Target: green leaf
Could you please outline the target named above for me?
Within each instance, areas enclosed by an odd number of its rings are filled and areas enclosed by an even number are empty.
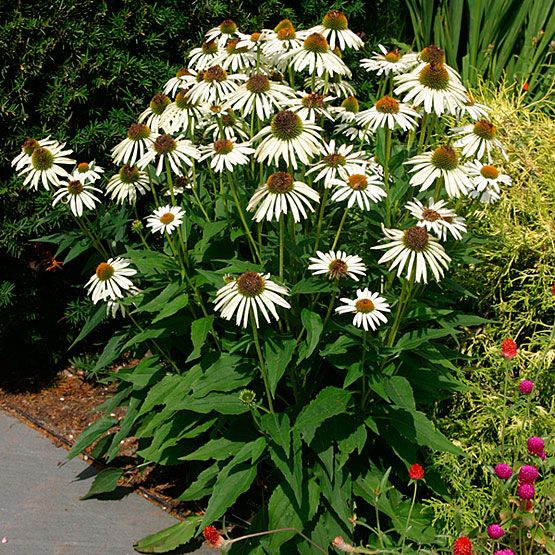
[[[326,345],[320,352],[320,356],[325,357],[332,355],[344,354],[348,352],[353,345],[355,345],[355,341],[351,338],[345,335],[340,335],[333,343]]]
[[[154,324],[177,313],[177,312],[181,310],[188,305],[188,295],[184,294],[180,294],[171,301],[164,306],[157,316],[153,319],[151,323]]]
[[[338,414],[346,412],[351,399],[351,392],[334,387],[327,387],[321,391],[318,395],[299,415],[296,421],[295,426],[303,435],[305,441],[310,444],[319,426],[327,419]]]
[[[210,524],[215,520],[222,516],[241,494],[248,490],[257,475],[257,467],[256,463],[266,448],[266,443],[265,438],[261,437],[256,440],[245,445],[220,473],[214,486],[213,493],[210,499],[204,516],[200,526],[202,528]]]
[[[283,376],[292,358],[296,343],[295,339],[281,339],[275,340],[268,338],[265,342],[264,346],[266,367],[267,367],[268,378],[271,395],[274,396],[278,383]]]
[[[171,282],[155,297],[153,299],[138,307],[138,312],[158,312],[179,292],[181,288],[179,284],[175,282]],[[145,297],[148,292],[149,291],[145,291]]]
[[[96,475],[92,484],[88,492],[79,499],[84,500],[98,496],[98,495],[114,491],[118,485],[118,481],[124,473],[124,470],[119,468],[108,468],[101,471]]]
[[[410,441],[419,445],[440,451],[444,451],[459,455],[465,454],[462,450],[454,445],[453,443],[434,427],[433,423],[427,418],[425,414],[419,411],[408,411],[402,408],[392,408],[390,412],[390,417],[393,425],[401,435]]]
[[[151,384],[154,378],[161,372],[163,372],[163,368],[160,363],[160,357],[156,355],[144,357],[135,367],[120,369],[116,375],[119,380],[131,383],[137,387],[137,389],[141,389]]]
[[[92,373],[98,372],[116,360],[120,356],[124,349],[123,344],[126,340],[127,336],[127,332],[122,332],[122,333],[115,335],[109,340],[97,361],[92,371]]]
[[[96,309],[90,316],[77,337],[70,346],[68,350],[72,349],[75,345],[85,338],[90,333],[106,318],[106,307],[104,303],[100,303],[100,304]]]
[[[114,436],[110,448],[107,453],[107,457],[108,463],[117,456],[121,447],[121,441],[127,437],[136,420],[138,413],[138,408],[142,400],[140,397],[131,397],[124,419],[120,422],[120,428]]]
[[[105,417],[98,420],[84,430],[78,438],[76,442],[69,451],[67,455],[67,459],[72,459],[101,436],[118,422],[117,419],[109,417]]]
[[[169,270],[176,268],[176,263],[173,259],[162,253],[157,251],[138,250],[128,249],[125,256],[131,259],[133,263],[137,268],[140,274],[144,275],[146,277],[159,276]]]
[[[199,357],[201,352],[202,347],[204,344],[208,335],[212,328],[214,319],[214,315],[210,315],[193,321],[191,328],[191,338],[193,345],[193,350],[186,360],[187,363]]]
[[[393,403],[398,406],[408,410],[409,411],[416,410],[413,390],[409,382],[406,378],[399,376],[394,376],[385,383],[385,391]]]
[[[170,527],[145,537],[138,541],[134,546],[135,550],[141,553],[151,554],[152,553],[166,553],[172,551],[188,542],[195,537],[199,524],[202,519],[201,516],[194,515],[188,517],[184,520]]]
[[[397,342],[393,349],[393,351],[397,353],[406,350],[411,350],[433,339],[437,339],[443,337],[456,334],[460,332],[451,328],[433,329],[419,328],[421,329],[414,330],[404,334]]]
[[[310,277],[312,278],[303,279],[298,282],[292,286],[291,291],[291,295],[304,294],[308,294],[326,292],[332,292],[332,287],[329,282],[326,281],[319,278]]]
[[[313,353],[319,342],[320,337],[323,330],[323,323],[320,315],[307,309],[302,309],[301,316],[302,323],[307,332],[307,339],[305,344],[304,342],[299,350],[299,361],[306,359]]]
[[[220,471],[220,465],[216,462],[201,472],[196,479],[178,498],[179,500],[188,501],[201,499],[212,492],[213,486]]]
[[[270,498],[268,505],[269,529],[292,528],[296,528],[300,530],[303,528],[303,522],[298,513],[294,503],[288,497],[283,487],[279,484],[274,490]],[[286,531],[270,535],[263,543],[268,553],[280,553],[279,547],[285,543],[296,535],[296,531]]]
[[[198,460],[205,461],[210,459],[221,460],[225,460],[237,454],[245,444],[245,442],[237,442],[224,438],[220,438],[211,440],[191,453],[179,459],[184,460]]]

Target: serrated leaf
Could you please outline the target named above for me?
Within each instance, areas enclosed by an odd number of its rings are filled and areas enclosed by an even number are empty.
[[[212,328],[214,319],[214,315],[210,315],[193,321],[191,328],[191,338],[193,345],[193,350],[185,361],[188,362],[194,360],[200,356],[201,350],[205,342],[208,335]]]
[[[292,358],[296,343],[295,339],[281,339],[275,340],[268,338],[265,342],[264,347],[265,359],[271,396],[274,396],[278,383],[283,376]]]
[[[220,471],[220,466],[217,461],[216,463],[202,471],[197,478],[178,498],[179,500],[186,501],[197,500],[211,493],[213,486]]]
[[[82,340],[94,330],[99,324],[103,322],[106,317],[106,306],[102,302],[96,309],[89,317],[87,321],[84,325],[79,334],[70,346],[68,350],[70,350],[78,343]]]
[[[154,324],[177,313],[188,305],[188,294],[181,294],[176,297],[166,304],[164,306],[160,311],[156,317],[152,320],[151,324]]]
[[[415,409],[415,401],[412,387],[407,379],[401,376],[394,376],[385,382],[385,390],[391,401],[396,405],[410,411]]]
[[[135,550],[141,553],[151,554],[152,553],[166,553],[172,551],[188,542],[195,537],[197,530],[202,519],[200,516],[194,515],[188,517],[184,520],[170,527],[145,537],[138,541],[134,546]]]
[[[306,359],[312,354],[318,345],[321,334],[323,330],[323,323],[320,315],[307,309],[302,309],[301,316],[302,323],[307,332],[307,336],[306,343],[303,343],[299,351],[299,361]]]
[[[78,438],[76,442],[69,451],[67,455],[67,459],[72,459],[117,423],[117,419],[110,417],[105,417],[98,420],[85,429]]]
[[[397,353],[406,350],[411,350],[431,340],[441,338],[450,335],[455,335],[461,332],[451,328],[432,329],[420,328],[404,334],[397,342],[393,348],[393,352]]]
[[[314,437],[316,431],[325,420],[333,416],[346,412],[351,400],[351,392],[334,387],[327,387],[321,391],[315,399],[307,405],[297,418],[295,426],[303,435],[304,440],[309,444]]]
[[[319,293],[332,291],[332,287],[329,283],[324,280],[318,278],[310,277],[312,278],[303,279],[298,282],[292,286],[290,295]]]
[[[101,494],[112,492],[118,487],[118,481],[124,473],[124,470],[119,468],[108,468],[99,472],[95,477],[88,492],[79,499],[84,500],[89,499],[97,496]]]
[[[180,458],[182,460],[198,460],[205,461],[210,459],[221,460],[225,460],[237,454],[245,444],[245,442],[237,442],[224,438],[220,438],[209,441],[191,453]]]

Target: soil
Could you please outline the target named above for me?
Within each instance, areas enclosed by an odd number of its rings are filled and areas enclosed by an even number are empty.
[[[58,447],[63,447],[69,450],[81,432],[102,415],[94,410],[115,393],[116,387],[114,383],[108,385],[86,381],[82,373],[69,368],[60,372],[47,384],[36,383],[31,386],[27,383],[22,388],[0,386],[0,409],[16,417],[48,438]],[[192,513],[191,508],[174,499],[185,489],[185,484],[179,484],[180,472],[174,467],[168,468],[150,465],[137,470],[135,457],[136,441],[130,437],[122,444],[120,455],[109,465],[126,468],[124,486],[133,488],[136,492],[178,517],[184,517]],[[80,458],[99,468],[104,466],[85,453]],[[124,409],[118,408],[110,415],[123,419]]]

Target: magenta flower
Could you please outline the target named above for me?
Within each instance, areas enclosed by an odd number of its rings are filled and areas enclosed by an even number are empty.
[[[544,453],[545,445],[544,440],[538,436],[534,436],[529,438],[527,442],[528,452],[531,454],[536,455],[541,457],[541,454]]]
[[[494,472],[496,475],[498,477],[505,480],[510,478],[512,475],[512,469],[508,464],[502,463],[498,463],[494,468]]]
[[[510,549],[503,549],[495,552],[494,555],[515,555],[513,551]]]
[[[523,465],[519,470],[518,479],[519,483],[534,484],[537,479],[539,475],[538,471],[535,466],[529,465]]]
[[[504,534],[505,533],[502,527],[498,524],[492,524],[487,527],[487,533],[490,538],[494,540],[497,540],[501,538]]]
[[[534,386],[534,382],[530,380],[525,379],[520,382],[519,386],[518,386],[521,393],[525,395],[529,395],[533,390]]]
[[[521,499],[525,499],[528,500],[533,499],[535,493],[535,489],[533,485],[526,483],[520,483],[517,489],[517,494]]]

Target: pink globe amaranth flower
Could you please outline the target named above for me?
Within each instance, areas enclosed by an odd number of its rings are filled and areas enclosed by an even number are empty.
[[[538,452],[538,457],[543,461],[545,460],[546,456],[546,454],[544,450],[542,450],[539,454]]]
[[[534,484],[537,479],[539,475],[538,471],[535,466],[529,465],[524,465],[519,469],[518,478],[519,483],[523,483]]]
[[[421,465],[417,464],[412,464],[408,470],[408,474],[411,480],[419,480],[423,479],[424,475],[424,469]]]
[[[498,477],[505,480],[510,478],[512,475],[512,469],[508,464],[504,463],[500,463],[494,466],[494,472],[496,475]]]
[[[469,538],[465,536],[461,536],[454,542],[453,549],[453,555],[472,555],[472,544]]]
[[[516,342],[512,339],[508,338],[503,340],[501,346],[501,350],[502,356],[508,360],[510,360],[516,356],[517,352],[517,347]]]
[[[513,551],[510,549],[503,549],[495,552],[494,555],[515,555]]]
[[[533,485],[526,483],[520,483],[517,489],[517,494],[521,499],[525,499],[528,500],[533,499],[533,498],[535,494],[535,489]]]
[[[525,379],[520,382],[518,387],[520,392],[525,395],[529,395],[533,390],[534,386],[534,382],[530,381],[532,380]]]
[[[498,524],[492,524],[487,527],[487,533],[490,538],[494,540],[497,540],[503,536],[505,532],[504,531],[502,527]]]
[[[355,552],[355,548],[352,545],[345,542],[342,536],[336,536],[332,541],[332,546],[339,550],[344,552],[351,553]]]
[[[531,436],[527,441],[527,447],[530,454],[541,456],[545,449],[545,444],[543,439],[537,436]]]

